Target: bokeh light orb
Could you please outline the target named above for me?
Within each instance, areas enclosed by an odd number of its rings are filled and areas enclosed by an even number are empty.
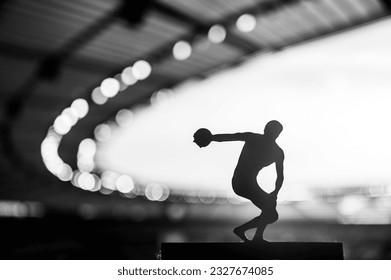
[[[236,22],[236,26],[241,32],[245,32],[245,33],[253,31],[255,29],[256,25],[257,24],[256,19],[253,15],[248,14],[244,14],[238,18]]]
[[[56,133],[57,133],[60,135],[64,135],[68,133],[70,131],[71,127],[71,126],[67,120],[61,115],[57,117],[54,122],[53,127]]]
[[[114,77],[114,79],[118,81],[119,85],[119,91],[123,91],[127,89],[128,85],[123,82],[122,79],[121,74],[116,74]]]
[[[103,95],[108,98],[111,98],[117,95],[120,89],[120,84],[117,79],[111,78],[105,78],[107,79],[103,80],[100,86],[100,90]]]
[[[64,163],[57,168],[56,174],[58,178],[62,181],[71,181],[73,175],[73,171],[71,167],[68,164]]]
[[[102,173],[101,178],[103,187],[109,190],[116,190],[116,184],[117,178],[120,176],[116,173],[108,170]]]
[[[59,143],[56,141],[50,138],[45,138],[43,142],[41,144],[41,155],[43,159],[48,159],[59,156],[58,155],[58,149]]]
[[[111,127],[107,124],[100,124],[95,128],[94,133],[95,138],[100,142],[104,142],[108,141],[111,137],[112,131]]]
[[[83,173],[78,170],[75,170],[73,173],[71,181],[72,185],[76,187],[80,187],[78,183],[79,176]]]
[[[131,192],[134,188],[134,184],[133,180],[130,176],[126,175],[122,175],[117,178],[116,183],[117,190],[123,193],[127,193]]]
[[[115,119],[117,124],[122,127],[125,127],[129,125],[132,121],[134,117],[134,115],[132,111],[127,109],[121,109],[121,110],[117,112]]]
[[[82,172],[78,179],[78,184],[82,189],[87,190],[91,190],[94,188],[95,184],[95,180],[91,173],[87,172]]]
[[[88,102],[84,99],[81,98],[74,100],[72,104],[71,103],[71,108],[74,109],[79,119],[83,118],[88,114],[89,108]]]
[[[152,67],[151,66],[148,62],[143,60],[139,60],[133,65],[132,70],[134,77],[138,80],[142,80],[146,79],[150,75],[152,71]]]
[[[70,126],[74,126],[77,123],[78,119],[78,115],[75,109],[71,108],[67,108],[65,109],[64,109],[61,115],[62,115],[64,119],[68,122]]]
[[[211,27],[208,32],[208,38],[210,41],[211,42],[217,44],[221,43],[225,40],[227,33],[227,32],[224,26],[220,25],[215,25]]]
[[[92,101],[96,104],[98,105],[102,105],[106,103],[108,99],[107,97],[102,94],[100,87],[96,87],[92,92],[91,97]]]
[[[128,86],[134,85],[137,81],[136,77],[134,76],[132,67],[128,67],[124,69],[121,74],[121,78],[122,82]]]
[[[184,41],[179,41],[174,45],[173,50],[173,54],[174,58],[181,61],[184,60],[188,59],[191,55],[192,51],[192,47],[191,46],[188,42]]]
[[[151,183],[147,185],[145,189],[145,195],[149,201],[163,201],[167,199],[169,195],[169,189],[165,186],[161,184],[155,183]]]
[[[89,191],[95,192],[100,190],[102,185],[101,179],[96,174],[92,174],[92,175],[94,179],[94,185],[93,189],[92,189]]]
[[[78,169],[81,171],[87,172],[91,172],[94,170],[95,166],[95,164],[93,158],[88,157],[84,156],[79,156],[77,162]]]
[[[97,148],[96,144],[94,140],[90,138],[86,138],[80,142],[79,147],[78,153],[81,155],[88,157],[92,157],[95,155]]]

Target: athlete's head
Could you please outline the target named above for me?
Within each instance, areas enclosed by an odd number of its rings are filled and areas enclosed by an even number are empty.
[[[283,129],[283,127],[280,122],[276,121],[277,120],[272,120],[267,123],[264,130],[264,135],[273,139],[276,139],[279,135]]]

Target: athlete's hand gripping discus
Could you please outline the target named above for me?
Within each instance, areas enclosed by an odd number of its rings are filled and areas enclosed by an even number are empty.
[[[208,146],[212,140],[212,135],[210,131],[208,129],[204,128],[200,128],[194,133],[193,138],[194,136],[194,141],[200,148]]]

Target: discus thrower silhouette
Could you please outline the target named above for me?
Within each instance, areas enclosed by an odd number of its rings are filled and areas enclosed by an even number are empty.
[[[283,127],[277,120],[272,120],[265,125],[264,134],[258,134],[249,132],[230,134],[218,134],[212,135],[208,129],[202,128],[196,131],[194,135],[194,141],[200,148],[208,146],[211,141],[221,142],[230,141],[244,141],[244,145],[241,152],[232,180],[232,185],[233,189],[236,194],[249,200],[262,211],[260,215],[242,225],[235,228],[233,232],[245,242],[250,241],[246,235],[246,231],[256,227],[256,232],[252,241],[261,242],[265,242],[263,235],[267,225],[278,221],[278,214],[276,208],[276,202],[278,193],[282,186],[284,178],[283,172],[284,152],[275,141],[283,129]],[[257,182],[257,176],[261,169],[272,164],[275,163],[277,176],[275,184],[275,190],[269,194],[260,188]]]

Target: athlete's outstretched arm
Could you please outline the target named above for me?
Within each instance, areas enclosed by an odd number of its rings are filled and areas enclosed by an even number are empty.
[[[212,141],[220,142],[231,141],[246,141],[250,139],[255,134],[250,132],[246,132],[244,133],[226,134],[218,134],[212,135]]]
[[[213,135],[208,129],[204,128],[200,128],[195,132],[193,136],[194,137],[194,141],[201,149],[201,147],[205,147],[209,145],[211,141],[221,142],[226,141],[246,141],[258,134],[256,134],[248,132],[244,133],[226,134],[217,134]]]

